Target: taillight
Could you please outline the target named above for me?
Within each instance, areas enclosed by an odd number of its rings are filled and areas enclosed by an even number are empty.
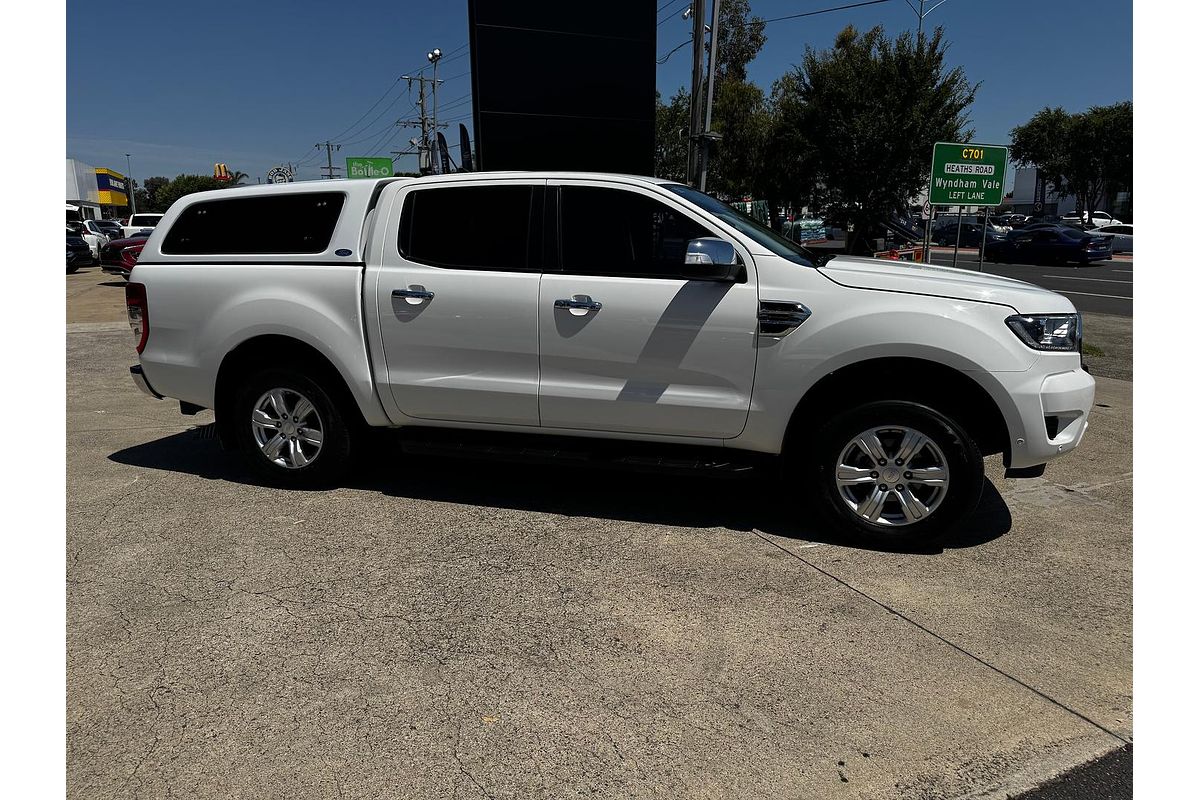
[[[143,352],[149,333],[149,326],[147,296],[144,284],[136,283],[127,283],[125,288],[128,317],[131,329],[137,342],[136,350],[139,355]]]

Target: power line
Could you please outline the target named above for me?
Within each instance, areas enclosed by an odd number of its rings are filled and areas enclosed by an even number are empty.
[[[341,132],[329,138],[334,139],[339,139],[348,134],[369,114],[389,95],[399,82],[400,78],[396,78],[389,86],[385,93],[379,97],[371,107],[350,126]]]
[[[689,38],[674,48],[665,55],[657,59],[656,58],[656,63],[660,65],[664,64],[674,53],[691,43],[692,39],[690,36]]]
[[[794,19],[861,7],[890,2],[892,0],[865,0],[865,1],[841,6],[800,13],[763,20],[764,24]]]

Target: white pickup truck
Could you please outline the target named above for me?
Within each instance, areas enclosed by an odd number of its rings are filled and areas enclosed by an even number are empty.
[[[395,447],[412,452],[482,453],[492,457],[585,458],[641,468],[732,470],[749,465],[781,468],[780,491],[800,516],[818,507],[850,534],[889,541],[925,542],[942,535],[974,509],[983,487],[982,454],[1001,453],[1010,472],[1027,474],[1079,445],[1093,400],[1094,382],[1083,367],[1081,318],[1065,297],[1017,280],[929,265],[840,257],[819,265],[810,253],[712,198],[683,185],[651,178],[579,173],[477,173],[427,177],[297,183],[192,194],[175,202],[147,241],[126,292],[140,364],[130,368],[138,387],[155,397],[177,398],[184,414],[214,408],[219,436],[266,476],[285,485],[329,484],[365,449],[373,428],[401,429]]]
[[[128,223],[122,226],[123,238],[129,238],[140,232],[145,233],[149,233],[160,222],[164,215],[159,213],[141,213],[132,215],[128,220]]]

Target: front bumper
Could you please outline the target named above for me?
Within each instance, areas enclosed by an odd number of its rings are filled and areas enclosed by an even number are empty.
[[[1076,448],[1080,443],[1087,428],[1087,417],[1092,407],[1095,393],[1095,380],[1080,366],[1069,370],[1049,372],[1036,366],[1026,373],[1009,373],[1016,383],[1007,387],[1018,417],[1014,424],[1010,421],[1010,453],[1005,465],[1015,470],[1043,464]]]
[[[163,399],[164,396],[156,392],[147,381],[142,368],[140,364],[129,367],[131,377],[137,388],[146,394],[156,399]]]

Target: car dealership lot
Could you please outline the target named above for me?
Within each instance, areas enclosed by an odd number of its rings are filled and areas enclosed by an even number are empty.
[[[429,797],[598,795],[616,797],[958,797],[1023,789],[1131,739],[1131,384],[1099,377],[1091,427],[1077,453],[1051,464],[1043,478],[1004,481],[998,458],[990,458],[984,503],[961,538],[937,553],[899,554],[847,547],[770,494],[768,477],[723,480],[390,457],[386,445],[363,475],[337,490],[299,493],[260,486],[211,436],[211,411],[192,418],[135,391],[126,371],[134,359],[132,336],[121,318],[121,283],[90,270],[67,278],[68,791],[72,797]]]

